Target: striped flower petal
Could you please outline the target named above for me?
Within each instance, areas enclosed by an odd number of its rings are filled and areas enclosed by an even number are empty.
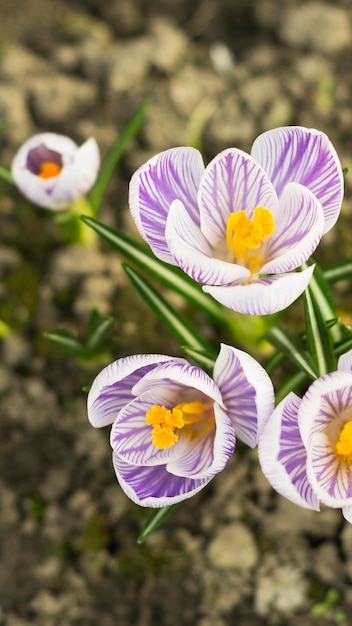
[[[224,410],[215,402],[214,407],[215,424],[213,420],[207,420],[203,427],[199,424],[199,431],[187,442],[188,446],[186,451],[178,459],[167,464],[167,470],[176,475],[198,479],[209,478],[222,471],[228,462],[235,448],[236,439],[234,429],[229,418]]]
[[[310,280],[314,269],[314,265],[301,272],[294,272],[289,274],[275,275],[262,277],[248,284],[242,284],[226,286],[203,286],[203,291],[210,294],[214,299],[228,308],[237,312],[249,315],[267,315],[283,310],[292,304],[303,292]]]
[[[274,408],[274,390],[270,379],[263,367],[248,354],[238,349],[222,344],[221,349],[214,368],[214,380],[221,392],[228,415],[235,429],[237,437],[253,448],[257,444],[258,436]]]
[[[285,186],[291,182],[297,182],[308,188],[318,199],[323,206],[325,218],[325,225],[324,232],[330,230],[335,223],[340,213],[343,196],[343,178],[342,169],[336,151],[326,135],[314,129],[293,126],[279,128],[265,132],[256,139],[252,146],[251,155],[265,170],[273,184],[278,195],[281,196]]]
[[[352,373],[352,350],[351,350],[346,353],[340,356],[338,360],[338,370],[340,371],[344,371],[350,373]]]
[[[116,418],[120,410],[133,399],[134,396],[131,391],[133,387],[147,371],[152,368],[158,363],[173,360],[173,357],[169,357],[161,355],[152,354],[148,355],[136,355],[120,359],[112,363],[103,369],[97,376],[93,382],[87,400],[88,418],[92,425],[96,427],[101,427],[112,423]]]
[[[278,406],[267,421],[259,438],[258,447],[259,460],[263,473],[276,491],[294,503],[304,508],[319,510],[319,502],[308,479],[306,465],[307,456],[305,448],[302,442],[298,426],[297,417],[301,401],[292,391]]]
[[[237,280],[246,280],[249,276],[249,270],[243,267],[219,259],[213,258],[211,248],[202,233],[189,217],[185,208],[180,201],[174,201],[171,206],[168,218],[165,236],[169,249],[178,265],[194,280],[202,284],[221,285],[227,284]]]
[[[307,188],[295,183],[289,183],[284,190],[280,202],[280,209],[275,219],[275,232],[269,241],[265,255],[267,261],[260,270],[262,274],[281,274],[297,268],[310,258],[322,238],[325,222],[322,207],[317,199]]]
[[[193,496],[206,486],[210,482],[211,478],[193,480],[192,478],[175,476],[167,471],[165,466],[144,467],[134,466],[126,463],[114,452],[113,459],[114,467],[119,484],[128,497],[135,503],[141,506],[155,508],[159,508],[175,504]]]
[[[352,492],[351,469],[350,463],[341,462],[335,452],[326,432],[317,432],[312,435],[307,452],[307,476],[314,491],[321,502],[333,508],[339,508],[352,505]]]
[[[274,189],[266,174],[251,156],[240,150],[231,147],[217,155],[207,166],[200,184],[198,197],[201,225],[201,229],[210,244],[215,247],[225,241],[226,225],[230,213],[245,210],[251,218],[255,207],[262,205],[272,211],[278,207],[278,200]]]
[[[154,396],[153,400],[148,396],[141,396],[128,404],[125,408],[120,411],[118,418],[114,423],[111,432],[110,440],[111,446],[120,458],[133,465],[145,466],[154,465],[160,465],[176,459],[182,456],[187,448],[187,442],[180,438],[178,442],[174,445],[163,449],[158,449],[152,442],[152,427],[146,424],[146,412],[150,409],[153,404],[159,404],[160,400]]]
[[[204,171],[204,166],[200,152],[193,148],[181,147],[167,150],[156,155],[149,160],[134,173],[130,182],[129,201],[132,216],[141,235],[148,243],[157,257],[171,264],[176,264],[168,249],[165,239],[165,231],[167,216],[171,203],[176,199],[180,200],[186,207],[192,221],[199,226],[199,214],[197,204],[197,193],[201,177]]]

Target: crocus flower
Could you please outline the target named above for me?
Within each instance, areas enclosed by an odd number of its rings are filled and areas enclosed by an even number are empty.
[[[343,179],[341,167],[335,150],[326,135],[316,130],[299,127],[283,127],[266,132],[256,139],[250,155],[236,148],[226,149],[217,156],[205,168],[199,151],[189,147],[173,148],[155,155],[135,172],[130,183],[130,209],[138,229],[157,257],[170,264],[178,265],[220,303],[240,313],[261,315],[274,313],[287,307],[303,292],[311,277],[314,267],[292,273],[313,254],[322,237],[335,223],[340,211],[343,194]]]
[[[273,487],[283,496],[302,507],[318,510],[321,503],[333,508],[342,508],[343,516],[352,523],[352,350],[339,358],[337,371],[323,376],[312,383],[301,400],[293,391],[279,404],[267,421],[260,435],[258,444],[259,458],[263,472]]]
[[[66,208],[69,203],[89,191],[96,179],[100,164],[100,158],[98,146],[94,138],[90,138],[80,147],[69,137],[52,133],[41,133],[33,136],[22,145],[14,157],[11,168],[13,178],[21,193],[33,203],[46,208],[55,210]]]
[[[271,382],[265,371],[252,357],[237,349],[222,344],[214,369],[213,379],[201,369],[180,358],[151,354],[121,358],[103,369],[94,381],[88,396],[88,417],[94,427],[112,424],[111,443],[113,450],[113,461],[118,481],[127,495],[137,504],[156,508],[175,503],[190,497],[201,490],[218,473],[225,467],[235,447],[235,434],[250,446],[255,446],[262,425],[273,410],[274,396]]]

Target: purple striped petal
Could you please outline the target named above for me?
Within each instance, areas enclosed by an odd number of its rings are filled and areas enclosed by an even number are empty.
[[[343,371],[350,373],[352,373],[352,350],[351,350],[346,353],[340,356],[338,360],[338,370]]]
[[[206,422],[203,429],[201,424],[197,425],[199,429],[199,434],[196,430],[193,437],[188,440],[188,448],[186,452],[176,460],[168,463],[166,468],[173,474],[185,477],[193,477],[193,479],[202,479],[211,477],[223,470],[230,458],[234,450],[236,441],[234,430],[229,418],[223,409],[215,402],[214,407],[215,421],[214,425],[210,429],[210,424]]]
[[[266,262],[261,269],[261,273],[276,274],[287,272],[297,268],[310,258],[322,238],[325,222],[322,207],[317,199],[307,188],[295,183],[289,183],[285,188],[280,201],[280,209],[275,219],[275,231],[273,237],[269,240],[265,254]]]
[[[167,150],[156,155],[149,160],[135,172],[130,181],[129,200],[131,213],[140,233],[150,246],[157,257],[171,264],[175,264],[174,260],[168,249],[165,239],[165,230],[167,217],[170,206],[175,199],[180,200],[184,205],[193,222],[199,225],[199,215],[197,203],[197,193],[201,177],[204,171],[204,166],[201,155],[196,149],[188,147],[180,147]]]
[[[172,446],[162,449],[158,449],[152,442],[152,427],[146,424],[146,413],[154,403],[159,404],[157,397],[154,401],[148,396],[143,396],[129,403],[125,408],[120,411],[118,418],[114,423],[111,431],[110,442],[111,446],[120,458],[132,465],[146,466],[164,464],[171,460],[177,460],[187,449],[187,442],[181,439]]]
[[[218,285],[222,285],[230,283],[236,280],[246,280],[249,276],[249,270],[238,265],[217,259],[212,257],[212,251],[208,243],[198,227],[192,221],[183,205],[178,201],[174,201],[171,206],[167,222],[166,232],[165,235],[169,249],[178,265],[194,280],[202,284]]]
[[[175,504],[191,497],[197,493],[202,489],[210,482],[211,478],[194,480],[190,478],[175,476],[169,473],[164,466],[145,467],[133,466],[125,462],[114,452],[113,461],[115,470],[119,484],[128,497],[138,505],[153,508],[159,508]]]
[[[335,452],[326,432],[317,432],[311,438],[307,452],[307,471],[308,477],[314,491],[321,502],[334,508],[338,508],[352,505],[352,492],[351,469],[350,463],[345,463],[341,462]]]
[[[96,427],[101,427],[112,423],[115,419],[119,411],[134,397],[131,391],[133,387],[143,375],[157,364],[161,362],[172,361],[174,358],[161,355],[151,354],[149,355],[136,355],[120,359],[110,364],[101,371],[94,380],[87,399],[88,418],[92,425]]]
[[[266,171],[280,197],[284,188],[289,182],[297,182],[307,187],[318,199],[323,207],[325,218],[325,225],[324,232],[330,230],[335,223],[340,213],[343,196],[343,178],[342,169],[336,151],[325,134],[316,130],[293,126],[279,128],[265,132],[256,139],[252,147],[251,155]]]
[[[133,389],[134,394],[139,395],[148,391],[155,385],[165,384],[165,381],[170,381],[170,385],[175,384],[179,386],[179,403],[183,401],[182,395],[193,393],[192,390],[196,390],[222,405],[222,399],[220,391],[214,382],[201,368],[191,365],[181,359],[162,364],[158,367],[149,370]],[[187,402],[198,398],[199,394],[197,394],[195,399],[191,396],[187,398]]]
[[[301,439],[297,421],[297,415],[301,401],[292,391],[277,407],[265,425],[258,442],[258,450],[260,465],[265,476],[276,491],[294,503],[305,508],[319,510],[319,502],[308,480],[306,466],[307,456],[306,451]]]
[[[336,371],[325,375],[312,383],[303,397],[298,419],[302,439],[306,448],[309,449],[312,436],[329,428],[332,422],[336,421],[337,427],[347,420],[343,418],[343,413],[346,417],[352,406],[352,374],[341,371]]]
[[[230,148],[217,155],[207,166],[199,187],[198,200],[201,219],[201,230],[209,242],[214,247],[226,241],[226,227],[229,214],[241,210],[245,211],[252,218],[254,208],[261,205],[271,210],[275,210],[278,205],[278,199],[274,189],[266,174],[251,156],[238,149]]]
[[[307,286],[314,270],[314,265],[303,271],[273,276],[261,277],[248,284],[244,284],[227,286],[203,286],[203,291],[210,294],[213,298],[228,308],[237,312],[249,315],[266,315],[278,312],[283,310],[293,303],[303,292]]]
[[[265,370],[247,353],[229,346],[222,344],[221,349],[214,368],[214,379],[221,392],[227,413],[235,429],[236,435],[249,446],[253,447],[257,444],[258,435],[261,431],[266,421],[274,409],[274,390],[270,379]]]

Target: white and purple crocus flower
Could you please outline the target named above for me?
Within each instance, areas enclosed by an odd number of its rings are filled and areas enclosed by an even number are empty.
[[[280,403],[266,423],[260,435],[258,446],[260,464],[265,475],[273,487],[282,495],[296,504],[308,509],[319,510],[320,503],[333,508],[341,508],[345,519],[352,523],[352,350],[339,358],[337,371],[325,375],[313,382],[301,400],[293,391]]]
[[[132,356],[119,359],[102,370],[95,379],[88,396],[88,417],[93,426],[98,427],[112,424],[111,441],[115,471],[120,485],[129,498],[139,505],[158,508],[179,502],[197,493],[218,473],[225,467],[235,448],[236,435],[251,447],[256,445],[259,433],[274,408],[274,394],[271,381],[264,369],[249,355],[237,349],[223,344],[216,361],[212,378],[201,369],[180,358],[153,354]]]
[[[203,290],[229,309],[246,314],[265,315],[285,309],[305,290],[314,268],[310,267],[301,272],[295,272],[314,252],[322,237],[335,223],[340,212],[343,194],[343,175],[336,151],[325,134],[316,130],[293,126],[278,128],[264,133],[255,140],[250,155],[236,148],[227,149],[218,154],[205,168],[200,153],[191,147],[177,147],[157,154],[137,170],[131,179],[129,200],[131,213],[141,234],[158,258],[170,264],[178,265],[196,281],[203,285]]]
[[[20,148],[13,159],[11,169],[12,176],[17,186],[23,195],[35,204],[48,209],[55,210],[65,209],[74,200],[88,192],[96,180],[100,165],[100,156],[98,147],[94,138],[90,138],[80,147],[69,137],[52,133],[41,133],[31,137]]]

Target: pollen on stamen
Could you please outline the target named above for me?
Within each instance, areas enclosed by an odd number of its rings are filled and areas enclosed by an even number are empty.
[[[343,458],[343,460],[348,461],[352,461],[352,421],[347,421],[344,425],[341,431],[338,439],[335,445],[335,450],[336,454]]]
[[[229,214],[226,230],[226,242],[229,253],[232,250],[236,259],[246,260],[248,255],[249,250],[259,248],[262,243],[273,233],[275,227],[273,215],[270,210],[261,206],[257,206],[253,212],[253,217],[249,219],[247,213],[243,210]]]
[[[164,449],[173,445],[178,441],[179,437],[175,432],[175,429],[180,429],[184,426],[185,422],[184,422],[182,410],[176,407],[171,410],[165,408],[165,406],[154,405],[146,413],[146,424],[153,426],[152,435],[152,442],[158,449]]]
[[[43,179],[46,179],[58,176],[60,173],[62,168],[59,164],[52,162],[43,162],[40,164],[40,168],[38,173],[37,176]]]

